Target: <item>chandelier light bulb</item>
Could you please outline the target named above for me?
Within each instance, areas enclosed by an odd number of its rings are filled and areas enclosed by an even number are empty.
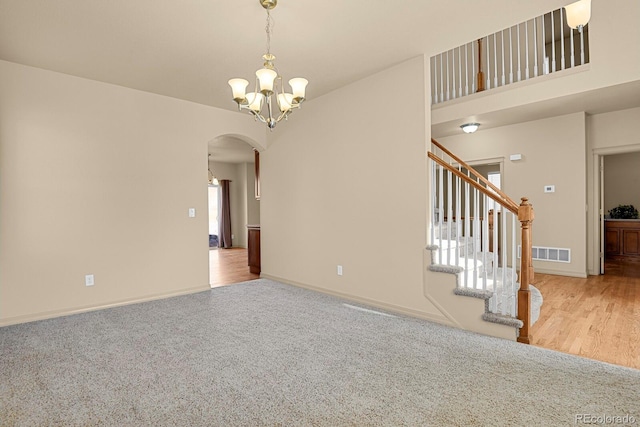
[[[277,74],[273,69],[263,68],[257,71],[256,70],[256,75],[259,81],[260,91],[263,95],[268,96],[272,94],[274,87],[274,82],[277,76]]]
[[[293,97],[296,102],[302,102],[305,98],[305,93],[306,87],[308,83],[308,80],[301,78],[294,78],[288,81],[290,86],[292,87]]]
[[[251,92],[247,94],[246,98],[248,102],[248,108],[253,111],[255,112],[259,112],[261,110],[263,101],[264,101],[265,97],[262,93],[258,92]]]
[[[293,94],[287,93],[283,93],[278,95],[278,104],[281,112],[286,112],[292,109],[293,99]]]
[[[246,88],[249,83],[246,79],[235,78],[228,81],[228,83],[232,89],[233,99],[237,102],[242,101],[246,99]]]

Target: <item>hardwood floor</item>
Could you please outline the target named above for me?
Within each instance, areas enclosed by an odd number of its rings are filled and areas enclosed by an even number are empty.
[[[211,287],[216,287],[257,279],[261,276],[250,273],[248,263],[248,256],[247,249],[241,248],[231,248],[229,249],[220,249],[210,250],[210,281]]]
[[[640,369],[640,278],[609,275],[591,276],[586,279],[540,274],[536,274],[534,285],[541,291],[544,300],[539,321],[530,329],[533,336],[532,344],[537,346],[624,366]]]

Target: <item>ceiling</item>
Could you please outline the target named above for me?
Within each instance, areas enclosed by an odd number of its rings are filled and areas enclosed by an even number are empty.
[[[252,82],[254,73],[262,64],[261,56],[266,51],[266,12],[256,0],[0,0],[0,59],[235,111],[227,79],[240,76]],[[432,55],[570,3],[572,0],[515,1],[511,0],[399,0],[392,2],[377,0],[280,0],[272,15],[274,23],[270,52],[277,56],[275,63],[285,80],[299,76],[308,78],[307,97],[309,101],[352,82],[418,55]],[[210,149],[219,154],[239,141],[209,143]]]

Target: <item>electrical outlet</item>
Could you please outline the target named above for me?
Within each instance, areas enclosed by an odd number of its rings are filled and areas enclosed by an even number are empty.
[[[337,265],[337,274],[338,276],[342,276],[343,274],[343,266],[341,265]]]
[[[233,235],[231,235],[232,239],[235,239],[235,235],[231,234]]]
[[[94,279],[94,275],[92,274],[85,276],[85,286],[92,286],[95,284]]]

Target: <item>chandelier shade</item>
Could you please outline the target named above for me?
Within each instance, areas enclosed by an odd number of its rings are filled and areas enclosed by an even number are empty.
[[[267,13],[267,24],[266,28],[267,40],[267,53],[262,56],[264,61],[263,67],[255,72],[256,77],[255,90],[251,92],[246,92],[249,82],[241,78],[233,78],[228,81],[232,91],[233,100],[237,103],[239,110],[245,110],[252,114],[256,120],[266,124],[270,130],[274,129],[277,123],[284,119],[288,119],[289,114],[295,109],[300,108],[301,103],[306,99],[306,87],[309,81],[300,77],[289,79],[290,92],[284,87],[283,80],[274,64],[275,56],[270,51],[270,41],[272,29],[272,20],[270,12],[277,4],[277,0],[258,0]],[[274,103],[278,103],[276,111]]]
[[[584,26],[586,26],[590,19],[591,13],[591,0],[581,0],[574,3],[565,6],[566,15],[567,19],[567,23],[569,27],[581,31]]]

